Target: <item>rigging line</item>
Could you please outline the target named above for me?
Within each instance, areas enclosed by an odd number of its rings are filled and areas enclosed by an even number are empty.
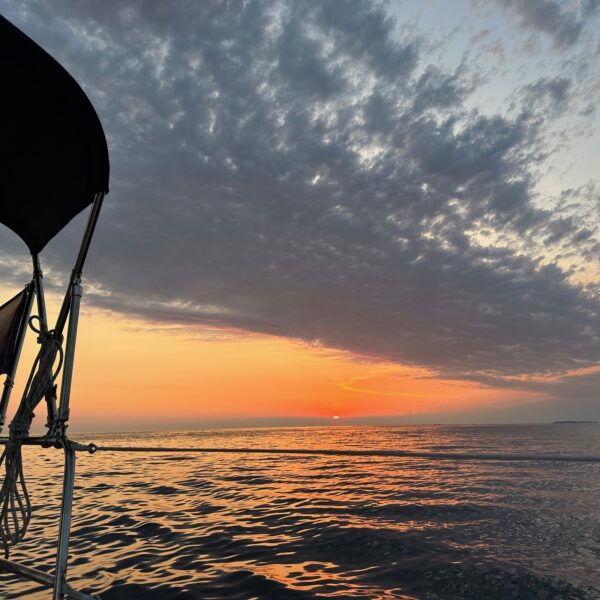
[[[99,452],[152,453],[226,453],[328,456],[374,457],[389,458],[420,458],[436,460],[500,461],[533,462],[567,462],[600,463],[600,456],[596,455],[538,454],[514,453],[488,453],[448,452],[401,450],[359,450],[329,449],[263,448],[241,447],[237,448],[193,447],[123,446],[99,446],[95,444],[83,444],[71,441],[72,446],[76,451]],[[27,445],[44,445],[44,438],[30,438],[23,443]],[[0,444],[5,444],[6,440],[0,437]]]
[[[600,455],[503,453],[436,452],[432,451],[392,450],[369,450],[285,448],[227,447],[171,447],[149,446],[99,446],[93,443],[84,444],[71,440],[64,440],[75,450],[93,454],[97,452],[154,453],[228,453],[327,456],[377,457],[386,458],[420,458],[438,460],[498,461],[535,462],[567,462],[600,463]],[[22,445],[33,445],[47,447],[63,447],[53,440],[49,440],[42,437],[30,437],[23,440]],[[9,439],[0,437],[0,445],[6,445]]]

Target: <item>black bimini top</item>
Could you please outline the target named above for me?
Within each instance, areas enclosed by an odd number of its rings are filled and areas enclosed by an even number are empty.
[[[97,114],[84,92],[68,72],[44,50],[7,20],[0,16],[0,77],[2,91],[0,95],[0,222],[10,228],[24,240],[32,254],[36,254],[75,216],[92,203],[96,194],[108,191],[109,169],[108,151],[105,136]]]

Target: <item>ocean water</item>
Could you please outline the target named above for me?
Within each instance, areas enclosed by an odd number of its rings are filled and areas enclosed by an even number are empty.
[[[600,463],[436,461],[419,458],[330,457],[227,454],[123,454],[99,452],[95,455],[78,454],[69,575],[70,584],[106,599],[272,598],[279,599],[325,598],[486,599],[600,599]],[[140,434],[80,434],[76,439],[107,445],[327,448],[600,454],[600,425],[588,424],[524,426],[318,427],[183,431]],[[48,571],[53,568],[61,478],[61,455],[57,450],[25,449],[26,474],[35,512],[26,540],[12,551],[11,558]],[[5,574],[0,575],[0,598],[49,598],[47,590]]]

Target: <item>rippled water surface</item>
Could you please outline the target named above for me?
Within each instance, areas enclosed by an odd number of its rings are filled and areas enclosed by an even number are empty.
[[[329,457],[226,454],[121,454],[100,452],[93,456],[78,454],[69,579],[74,586],[105,599],[272,598],[336,598],[511,599],[600,598],[600,463],[435,461],[418,458]],[[241,429],[141,434],[78,435],[78,439],[102,444],[235,447],[362,448],[446,451],[525,452],[600,454],[600,425],[501,426],[353,427]],[[26,471],[35,512],[27,539],[11,553],[13,558],[45,570],[52,570],[62,465],[58,450],[25,449]],[[0,598],[47,598],[49,593],[34,585],[1,575]]]

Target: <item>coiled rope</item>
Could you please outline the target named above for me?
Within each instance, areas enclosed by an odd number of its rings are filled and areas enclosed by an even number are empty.
[[[32,316],[27,324],[38,334],[38,342],[41,346],[29,375],[21,402],[9,428],[9,436],[0,459],[0,466],[4,463],[5,477],[0,492],[0,538],[3,544],[6,559],[9,554],[9,547],[21,541],[25,535],[31,518],[31,503],[25,480],[21,450],[23,443],[28,437],[31,424],[34,417],[34,410],[42,399],[49,393],[62,367],[63,359],[63,352],[60,341],[54,337],[54,331],[37,329],[32,322],[40,317]],[[53,372],[53,366],[58,354],[59,362],[57,368]]]

